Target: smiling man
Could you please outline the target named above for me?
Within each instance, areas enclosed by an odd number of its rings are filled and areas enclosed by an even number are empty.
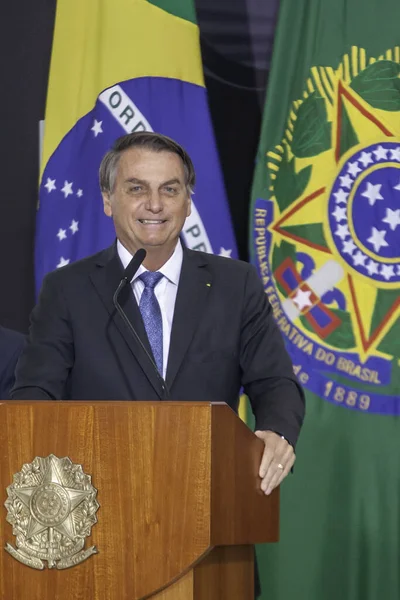
[[[173,400],[224,401],[237,411],[241,385],[249,396],[256,419],[257,435],[264,440],[265,449],[260,468],[261,488],[269,494],[289,472],[295,460],[294,449],[304,416],[304,396],[295,376],[267,299],[254,267],[246,263],[183,248],[179,236],[191,208],[191,196],[195,183],[195,173],[191,159],[181,146],[169,138],[155,133],[141,132],[121,137],[104,158],[100,167],[100,183],[106,215],[113,219],[117,240],[111,248],[49,274],[44,281],[39,301],[32,314],[29,343],[19,363],[13,397],[19,399],[95,399],[158,400],[166,398],[160,382],[163,377]],[[125,269],[139,248],[147,250],[145,260],[121,295],[121,305],[142,341],[137,341],[114,308],[113,296]]]
[[[182,152],[182,158],[178,152],[161,150],[160,140],[152,134],[134,134],[124,138],[116,145],[117,149],[111,151],[105,156],[100,169],[100,186],[102,190],[105,214],[113,219],[118,241],[118,252],[124,265],[139,248],[145,248],[147,252],[145,263],[147,270],[156,271],[166,264],[175,251],[182,251],[181,245],[177,243],[186,218],[191,212],[191,194],[195,176],[193,166]],[[180,147],[168,139],[171,149],[180,152]]]

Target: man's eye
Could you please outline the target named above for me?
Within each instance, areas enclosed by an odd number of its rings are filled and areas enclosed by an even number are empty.
[[[165,188],[166,192],[172,194],[177,193],[177,189],[173,187],[167,186]]]
[[[131,186],[129,189],[130,192],[140,192],[142,190],[142,186],[136,185],[138,186]]]

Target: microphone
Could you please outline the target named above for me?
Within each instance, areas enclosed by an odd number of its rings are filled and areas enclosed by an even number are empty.
[[[147,357],[153,368],[161,385],[163,396],[163,400],[168,400],[170,396],[165,380],[159,372],[155,362],[143,343],[119,302],[118,300],[119,296],[126,285],[130,283],[133,277],[146,257],[146,250],[142,248],[137,251],[124,271],[122,278],[113,296],[113,302],[114,306],[129,330]]]

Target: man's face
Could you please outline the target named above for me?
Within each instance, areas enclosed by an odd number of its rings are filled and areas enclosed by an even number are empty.
[[[179,156],[170,152],[154,152],[144,149],[132,148],[123,152],[118,163],[114,191],[109,195],[103,193],[104,211],[106,215],[112,217],[118,239],[132,254],[143,246],[148,252],[157,248],[172,254],[186,218],[191,213],[191,203],[186,190],[183,163]]]

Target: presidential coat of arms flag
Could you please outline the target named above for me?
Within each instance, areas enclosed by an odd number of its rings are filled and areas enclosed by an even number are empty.
[[[393,0],[281,0],[280,9],[252,195],[251,218],[251,257],[257,268],[294,365],[294,369],[307,394],[305,425],[298,446],[295,473],[282,485],[281,540],[277,546],[260,549],[261,575],[270,598],[309,600],[398,600],[400,596],[400,546],[399,537],[400,491],[400,345],[400,4]]]
[[[58,0],[45,117],[39,208],[37,218],[35,264],[37,292],[46,273],[101,250],[111,244],[115,237],[112,221],[103,214],[98,178],[100,160],[118,137],[134,131],[155,131],[173,138],[185,147],[194,162],[197,180],[191,215],[186,221],[182,234],[183,243],[190,248],[232,257],[236,256],[235,242],[207,102],[193,0]]]

